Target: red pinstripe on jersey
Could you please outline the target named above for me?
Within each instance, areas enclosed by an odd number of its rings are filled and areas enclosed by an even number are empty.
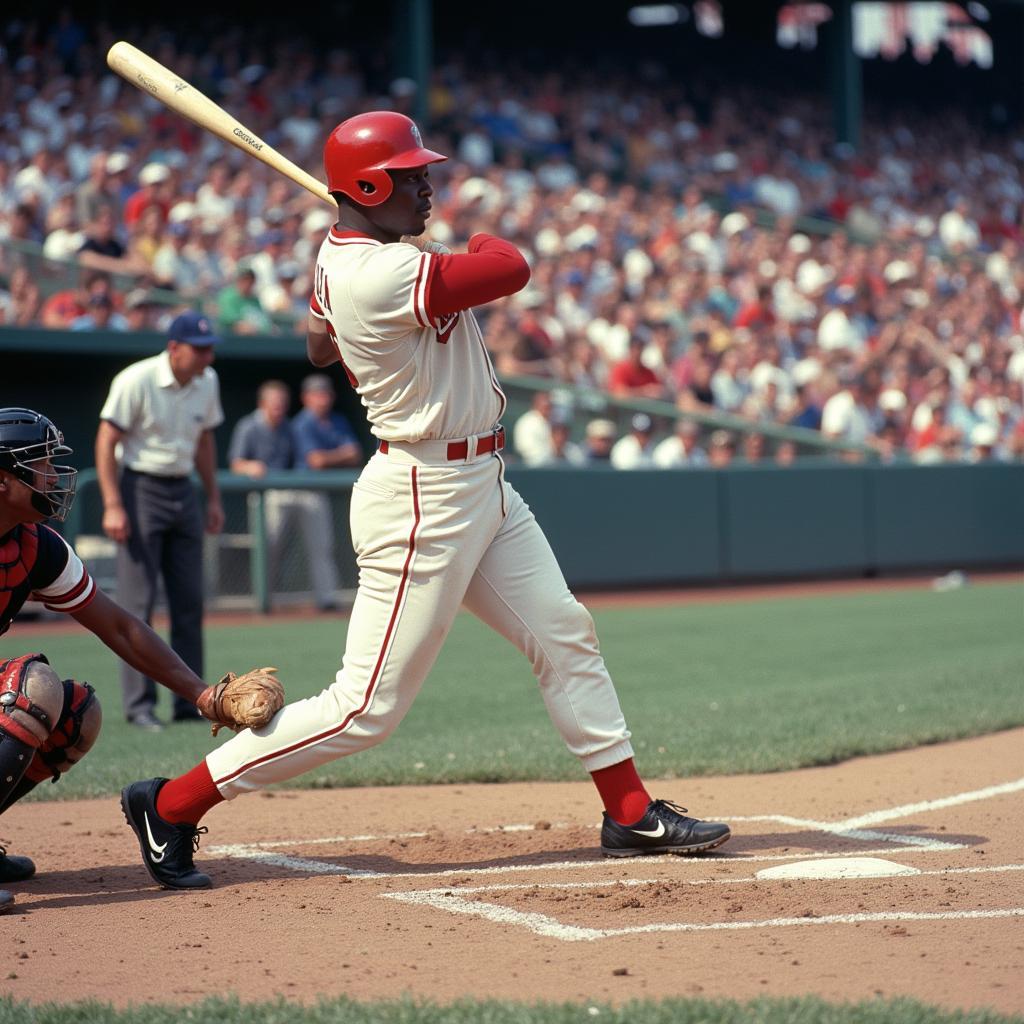
[[[416,539],[422,517],[419,492],[418,467],[411,466],[411,484],[413,520],[408,542],[407,553],[388,624],[373,671],[359,707],[352,711],[336,726],[242,765],[226,776],[214,780],[219,787],[240,777],[249,770],[345,732],[350,723],[367,710],[371,703],[395,633],[407,590],[411,567],[416,548]]]
[[[420,327],[427,327],[429,323],[429,318],[426,308],[426,296],[430,265],[430,254],[424,252],[420,257],[413,293],[413,310]]]

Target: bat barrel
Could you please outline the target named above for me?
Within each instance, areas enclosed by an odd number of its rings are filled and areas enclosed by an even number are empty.
[[[319,198],[334,206],[334,201],[323,184],[271,147],[212,100],[151,57],[125,41],[119,41],[112,45],[107,55],[108,66],[132,85],[149,93],[176,112],[290,178]]]

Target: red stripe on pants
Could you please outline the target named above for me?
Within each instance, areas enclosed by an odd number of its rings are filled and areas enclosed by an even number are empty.
[[[350,713],[341,723],[324,732],[298,742],[286,748],[265,755],[238,768],[226,777],[214,780],[218,786],[232,781],[253,768],[332,737],[344,731],[352,721],[368,707],[381,672],[403,600],[409,577],[411,562],[415,552],[415,538],[421,519],[421,511],[418,492],[418,467],[412,466],[411,477],[414,521],[409,538],[407,554],[389,622],[379,654],[361,705]]]

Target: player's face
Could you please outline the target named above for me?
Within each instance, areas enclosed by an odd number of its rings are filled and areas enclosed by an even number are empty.
[[[397,238],[406,235],[418,236],[425,230],[426,222],[430,215],[433,190],[429,177],[429,165],[415,168],[388,171],[394,185],[392,193],[386,201],[372,210],[373,219],[377,225]]]
[[[0,471],[0,508],[22,523],[34,523],[44,521],[47,517],[33,505],[33,490],[16,476],[5,471]],[[42,463],[34,465],[36,486],[45,492],[52,486],[55,475],[49,467],[49,460],[45,461],[45,468]]]
[[[213,346],[205,345],[193,345],[183,342],[171,341],[168,346],[172,370],[176,378],[182,383],[186,383],[201,373],[214,362],[214,351]]]

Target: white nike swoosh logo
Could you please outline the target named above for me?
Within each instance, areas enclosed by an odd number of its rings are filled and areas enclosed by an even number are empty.
[[[657,838],[663,836],[666,830],[665,827],[664,822],[659,821],[657,829],[652,831],[642,830],[631,828],[630,831],[632,831],[639,835],[652,838]]]
[[[153,835],[150,824],[148,820],[148,814],[144,812],[144,818],[148,840],[153,861],[160,863],[164,858],[164,852],[168,843],[157,844]]]

